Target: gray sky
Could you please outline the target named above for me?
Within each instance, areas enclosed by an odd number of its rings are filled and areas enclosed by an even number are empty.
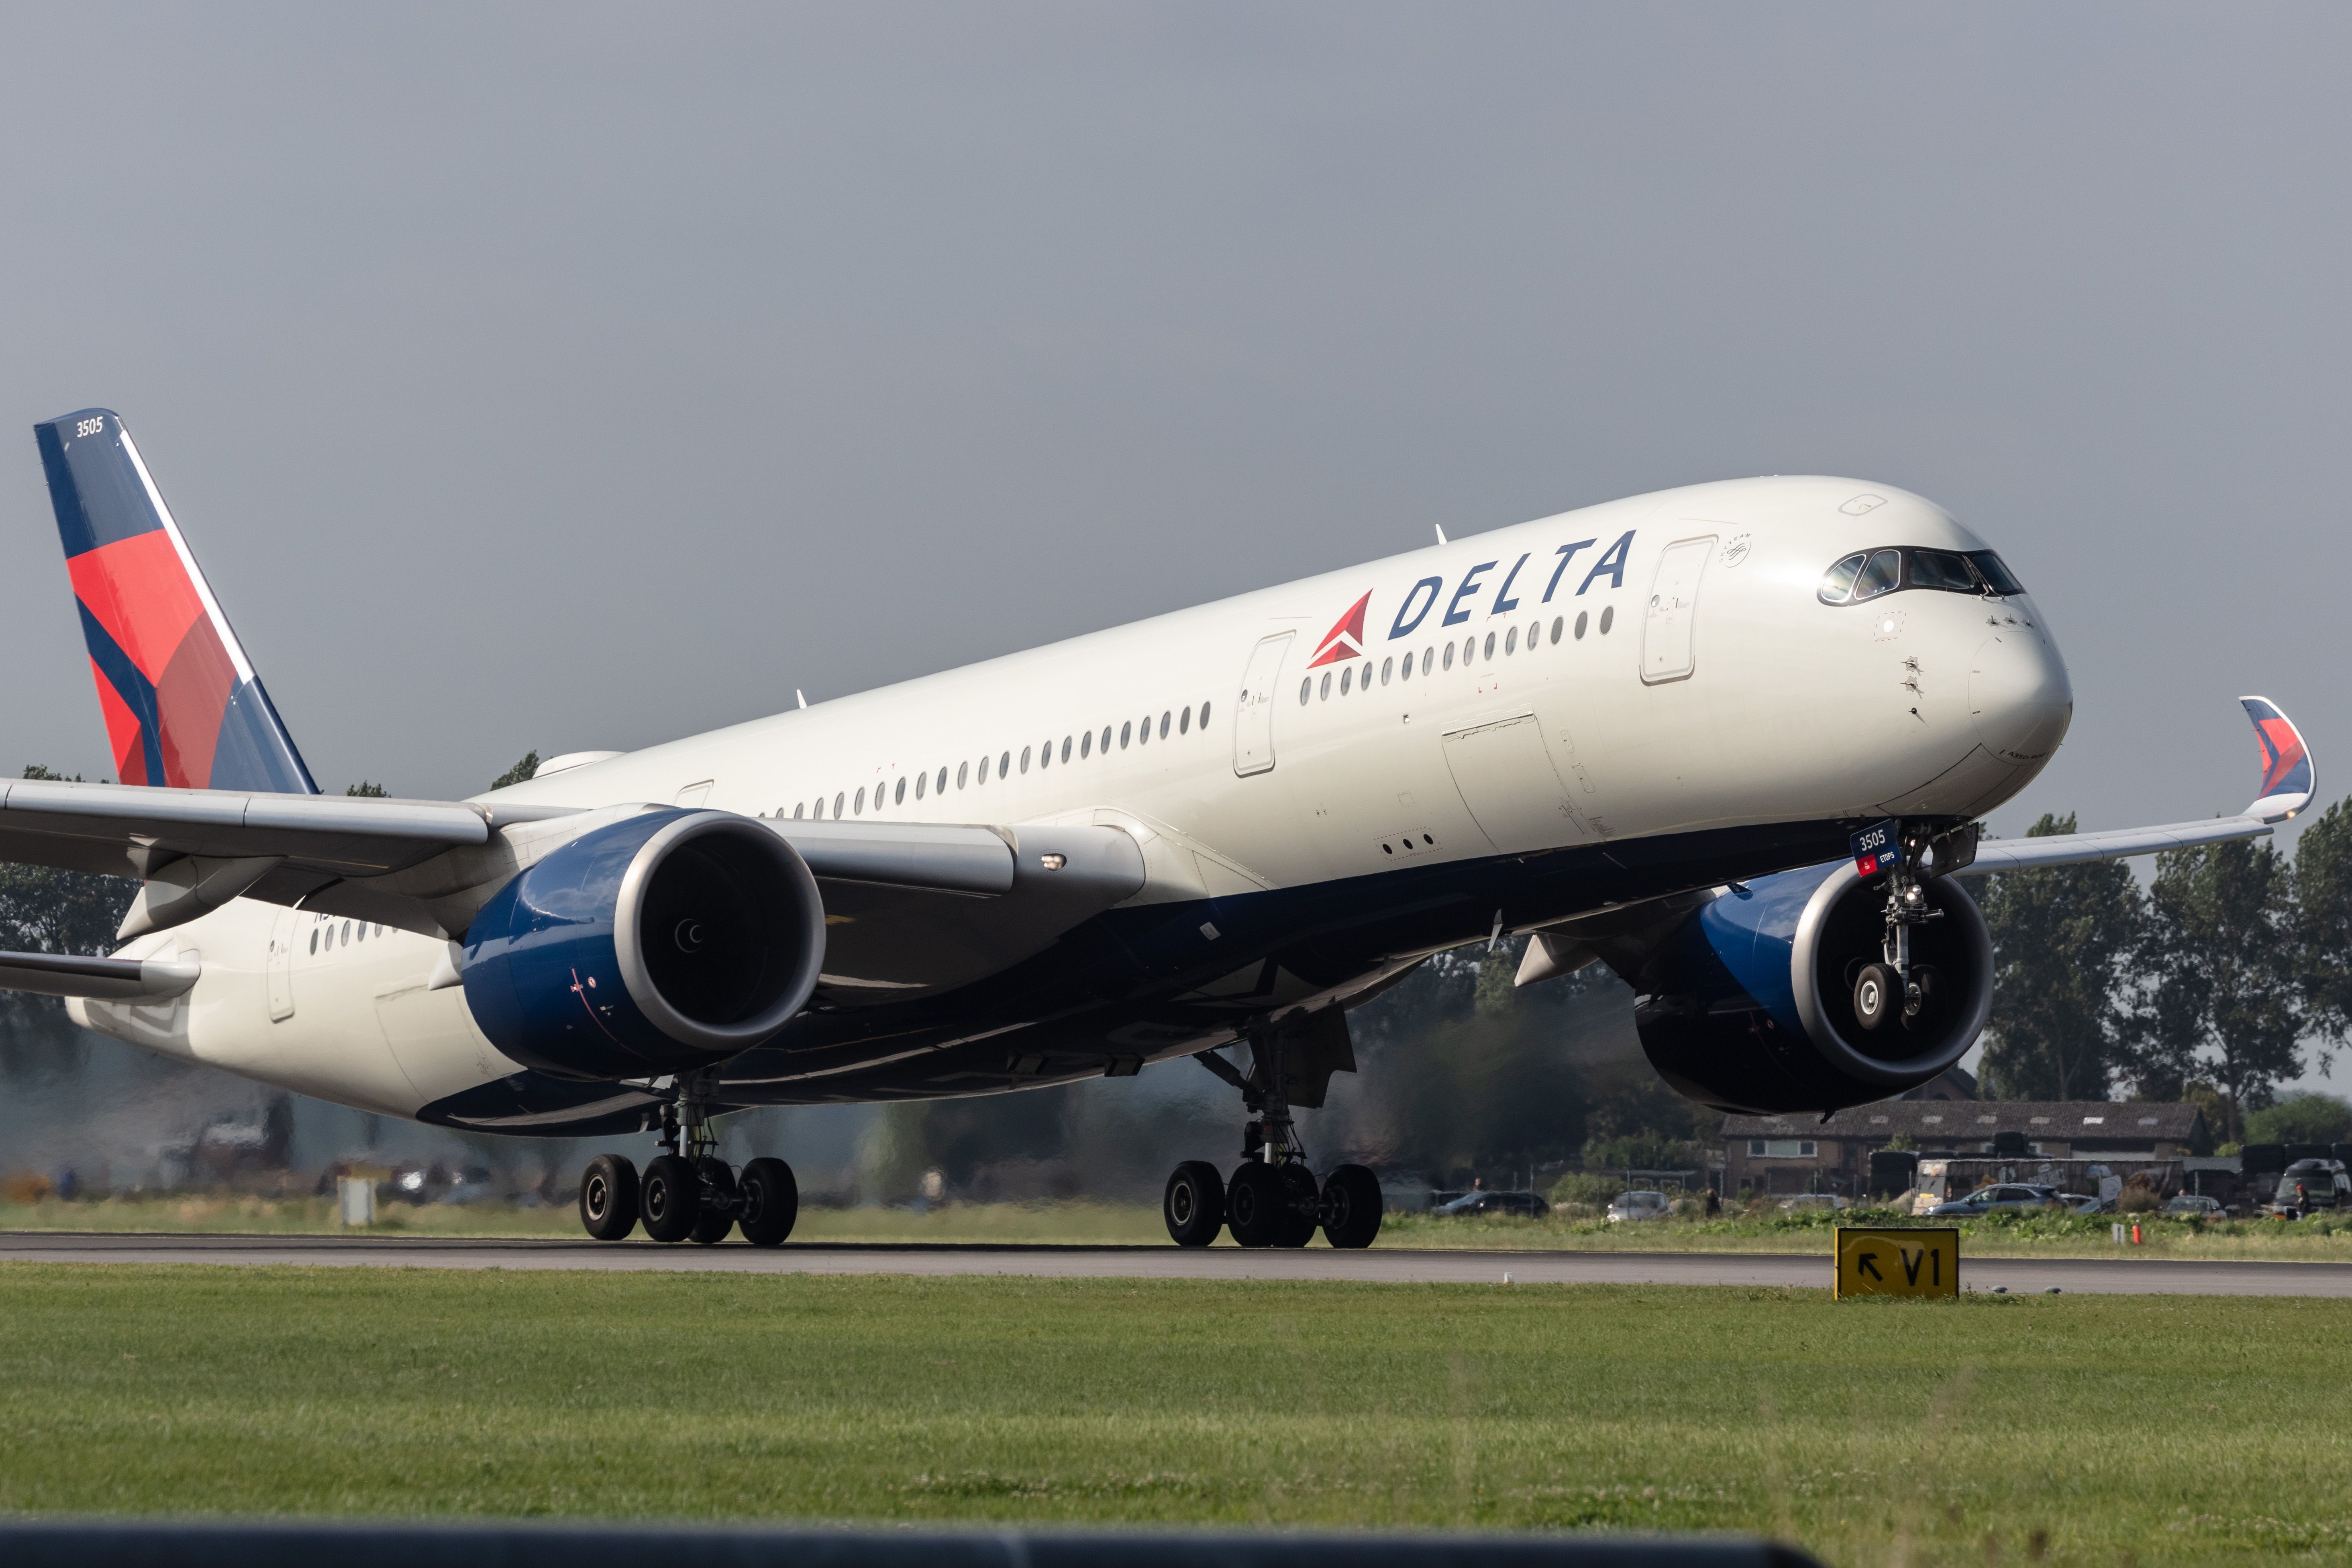
[[[2315,5],[889,6],[16,7],[0,71],[0,605],[12,653],[0,765],[37,760],[98,775],[110,769],[28,425],[88,403],[122,411],[322,785],[372,776],[412,795],[478,790],[524,749],[628,748],[835,695],[1425,542],[1648,489],[1756,472],[1837,471],[1906,486],[1943,501],[2004,552],[2055,624],[2078,697],[2073,738],[2000,830],[2052,807],[2112,826],[2235,810],[2251,795],[2255,751],[2232,699],[2262,690],[2305,724],[2331,799],[2352,772],[2341,637],[2347,264],[2346,10]]]

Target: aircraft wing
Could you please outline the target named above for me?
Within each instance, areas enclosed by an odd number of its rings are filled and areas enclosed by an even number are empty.
[[[2257,798],[2236,816],[2148,827],[1979,842],[1973,860],[1952,873],[1962,876],[2086,863],[2264,836],[2307,806],[2315,791],[2315,766],[2299,731],[2276,705],[2256,695],[2240,699],[2254,726],[2263,772]]]

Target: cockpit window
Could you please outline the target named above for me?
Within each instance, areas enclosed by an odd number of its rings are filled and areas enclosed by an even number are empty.
[[[1816,595],[1827,605],[1858,604],[1900,589],[1922,589],[1993,596],[2021,595],[2025,590],[1992,551],[1964,552],[1929,549],[1889,548],[1843,556],[1827,571]]]

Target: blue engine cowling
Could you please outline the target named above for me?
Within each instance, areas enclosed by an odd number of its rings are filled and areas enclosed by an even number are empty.
[[[1913,928],[1912,961],[1935,972],[1935,1001],[1918,1016],[1866,1031],[1857,1022],[1853,997],[1854,977],[1864,964],[1881,959],[1885,889],[1882,881],[1864,882],[1851,861],[1779,873],[1724,891],[1691,914],[1658,945],[1634,976],[1637,1027],[1645,1054],[1661,1075],[1681,1093],[1728,1112],[1825,1111],[1893,1097],[1933,1079],[1959,1061],[1985,1026],[1991,1000],[1993,955],[1989,930],[1972,898],[1950,877],[1932,879],[1923,890],[1943,918]]]
[[[762,824],[728,812],[653,810],[586,832],[514,877],[478,914],[464,938],[463,985],[477,1025],[501,1052],[529,1067],[567,1079],[602,1080],[691,1070],[730,1058],[771,1037],[804,1005],[818,979],[824,951],[824,911],[814,878],[793,847]]]

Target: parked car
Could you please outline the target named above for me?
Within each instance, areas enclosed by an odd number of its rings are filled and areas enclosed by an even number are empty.
[[[2277,1217],[2294,1220],[2311,1213],[2352,1206],[2352,1176],[2347,1176],[2346,1163],[2334,1160],[2311,1158],[2294,1161],[2281,1176],[2273,1198],[2265,1211]]]
[[[1606,1219],[1611,1222],[1633,1222],[1665,1219],[1671,1215],[1670,1201],[1664,1192],[1639,1190],[1622,1193],[1611,1202],[1606,1211]]]
[[[1996,1209],[2026,1209],[2061,1206],[2061,1196],[2054,1188],[2029,1184],[1999,1184],[1983,1188],[1962,1198],[1936,1205],[1928,1211],[1932,1217],[1958,1217],[1982,1215]]]
[[[1782,1201],[1778,1206],[1784,1212],[1822,1209],[1840,1211],[1853,1207],[1852,1201],[1840,1195],[1822,1194],[1809,1194],[1796,1195]]]
[[[2218,1199],[2187,1193],[2176,1195],[2167,1202],[2161,1212],[2168,1217],[2184,1217],[2197,1215],[2218,1217],[2223,1213],[2223,1206]]]
[[[1464,1216],[1502,1215],[1527,1217],[1540,1217],[1549,1213],[1549,1205],[1538,1194],[1526,1191],[1482,1191],[1469,1193],[1438,1207],[1434,1213],[1446,1216]]]

